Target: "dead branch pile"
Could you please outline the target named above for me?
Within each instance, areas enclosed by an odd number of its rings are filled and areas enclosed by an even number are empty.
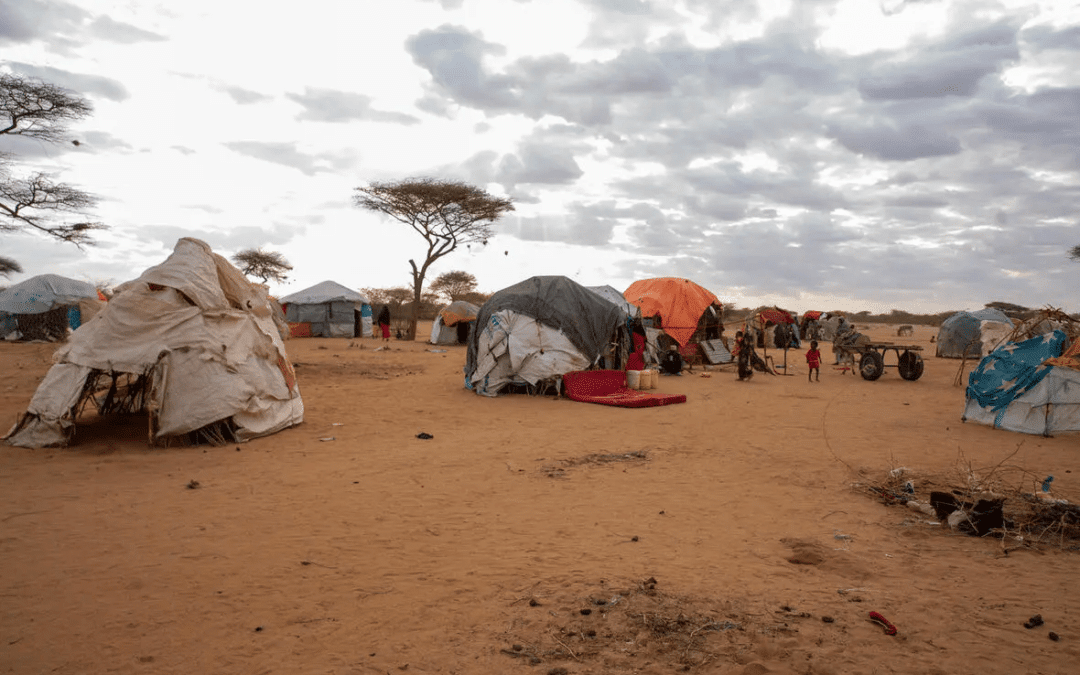
[[[996,466],[980,470],[967,465],[959,466],[954,474],[932,475],[920,474],[906,467],[893,468],[880,479],[853,484],[852,488],[870,495],[889,506],[905,506],[930,521],[975,536],[990,536],[1001,539],[1004,553],[1022,548],[1035,549],[1057,548],[1063,550],[1080,551],[1080,505],[1061,494],[1042,491],[1045,478],[1021,467],[1005,463],[1016,451]]]
[[[1067,314],[1061,310],[1049,306],[1037,311],[1034,316],[1017,324],[1006,342],[1019,342],[1059,329],[1065,332],[1071,341],[1080,338],[1080,321]]]
[[[732,601],[693,597],[660,592],[656,578],[651,577],[627,587],[613,588],[602,585],[591,593],[564,597],[526,597],[515,601],[523,615],[514,622],[516,629],[503,637],[508,643],[498,651],[507,656],[521,659],[530,665],[561,663],[582,668],[603,668],[602,672],[620,672],[634,670],[643,662],[651,662],[672,671],[700,667],[718,660],[730,664],[751,646],[754,634],[773,635],[789,629],[786,614],[770,621],[741,611]],[[567,672],[558,667],[547,672]]]

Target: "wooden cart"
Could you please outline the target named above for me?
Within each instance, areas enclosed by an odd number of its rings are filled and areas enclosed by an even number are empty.
[[[899,345],[889,342],[872,342],[854,345],[855,352],[862,355],[857,366],[863,379],[871,381],[879,379],[883,373],[886,367],[896,367],[904,380],[914,381],[920,378],[924,371],[924,362],[921,356],[922,347],[915,345]],[[897,354],[897,364],[893,366],[885,366],[885,356],[890,350]]]

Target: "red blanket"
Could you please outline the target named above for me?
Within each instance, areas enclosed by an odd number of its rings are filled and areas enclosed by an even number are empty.
[[[623,407],[651,407],[686,402],[686,394],[655,394],[626,388],[626,372],[621,370],[591,370],[589,371],[573,371],[563,375],[563,383],[566,394],[571,400]]]

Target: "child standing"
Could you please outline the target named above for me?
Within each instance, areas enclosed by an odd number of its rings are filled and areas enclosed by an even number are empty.
[[[818,347],[818,341],[811,341],[811,347],[806,354],[806,358],[809,368],[808,381],[820,381],[819,375],[820,371],[820,362],[821,356]]]

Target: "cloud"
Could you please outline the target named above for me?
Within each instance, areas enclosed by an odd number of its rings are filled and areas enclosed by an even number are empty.
[[[245,105],[257,103],[272,100],[272,96],[264,94],[234,85],[219,85],[219,89],[227,94],[238,104]]]
[[[268,162],[293,168],[309,176],[322,172],[335,172],[349,169],[356,165],[357,158],[350,152],[308,154],[300,151],[295,142],[278,142],[236,141],[223,144],[234,152]]]
[[[0,44],[8,43],[31,42],[38,39],[49,39],[61,34],[74,31],[91,15],[84,10],[68,3],[48,0],[4,0],[0,5]]]
[[[130,24],[115,21],[107,16],[99,16],[89,25],[89,33],[94,37],[113,42],[128,44],[143,42],[155,42],[164,41],[168,39],[159,34],[144,30]]]
[[[511,109],[519,96],[512,90],[513,82],[509,77],[488,75],[482,63],[486,54],[502,55],[505,51],[502,46],[485,41],[479,34],[460,26],[444,25],[436,29],[422,31],[406,40],[406,49],[416,63],[428,71],[436,88],[460,103],[494,110]]]
[[[913,125],[900,128],[886,124],[853,128],[843,128],[836,125],[829,125],[827,133],[830,137],[837,139],[851,152],[891,161],[903,161],[921,158],[960,154],[962,148],[958,139],[945,131],[936,128],[919,125]]]
[[[1080,51],[1080,26],[1071,26],[1067,28],[1057,29],[1048,25],[1037,25],[1022,31],[1021,36],[1027,47],[1036,51],[1052,50],[1056,49],[1074,51]]]
[[[1016,61],[1020,55],[1017,43],[1017,27],[1007,22],[974,28],[911,52],[905,59],[877,64],[871,74],[860,79],[858,87],[860,93],[868,100],[889,100],[954,96],[970,97],[974,95],[985,76],[1001,71],[1008,64]]]
[[[7,43],[28,43],[41,40],[58,51],[66,52],[85,44],[87,36],[110,42],[128,44],[166,40],[165,36],[117,21],[106,15],[94,17],[92,13],[69,3],[55,0],[3,0],[0,5],[0,45]]]
[[[7,65],[15,72],[28,77],[37,78],[56,85],[63,87],[83,96],[97,96],[117,102],[123,102],[129,98],[129,92],[122,83],[114,79],[96,75],[76,73],[48,66],[38,66],[17,62],[8,62]]]
[[[498,167],[495,179],[506,186],[511,187],[524,183],[536,184],[563,185],[570,184],[582,176],[583,172],[575,160],[572,152],[566,148],[552,147],[536,144],[526,144],[515,154],[508,154],[503,157]]]
[[[376,110],[371,107],[371,97],[355,93],[308,87],[303,94],[286,94],[287,98],[301,105],[305,109],[296,119],[313,121],[337,123],[362,120],[410,125],[418,123],[420,119],[404,113]]]
[[[207,243],[218,253],[228,258],[237,251],[245,248],[269,246],[283,246],[306,233],[306,226],[301,224],[273,223],[266,227],[242,226],[225,228],[223,227],[208,231],[194,231],[189,227],[166,225],[153,225],[144,227],[142,231],[149,240],[158,242],[167,249],[171,249],[181,237],[195,237]],[[198,209],[210,213],[217,213],[211,206],[190,205],[184,208]]]

